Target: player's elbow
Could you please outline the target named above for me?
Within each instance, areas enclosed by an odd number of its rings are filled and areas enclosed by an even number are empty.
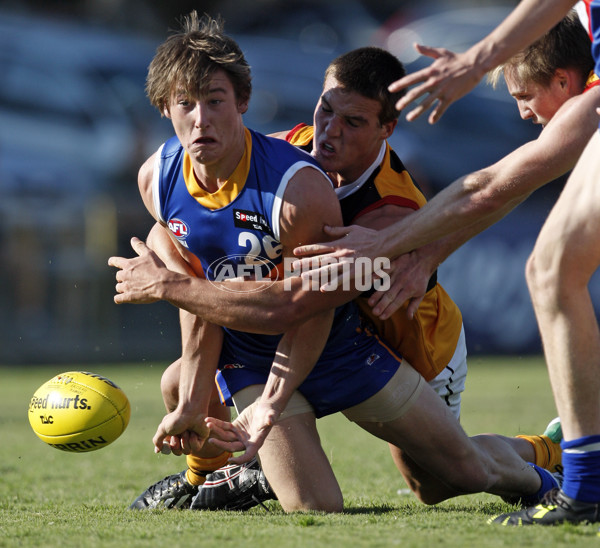
[[[467,212],[480,216],[487,216],[502,208],[505,204],[505,198],[495,185],[492,175],[485,171],[480,171],[466,177],[463,186],[463,193],[465,197],[465,208]]]
[[[497,216],[499,212],[505,214],[524,200],[532,192],[531,181],[520,177],[510,176],[498,169],[491,168],[478,171],[466,177],[463,186],[463,191],[466,196],[466,208],[477,217]]]

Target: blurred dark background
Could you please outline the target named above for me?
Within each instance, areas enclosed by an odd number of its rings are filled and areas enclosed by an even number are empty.
[[[117,306],[113,304],[114,271],[106,265],[110,255],[131,256],[130,236],[145,237],[152,223],[137,193],[137,168],[171,133],[170,124],[151,108],[144,94],[145,73],[156,47],[191,9],[225,17],[227,31],[238,40],[252,66],[254,90],[246,125],[266,133],[290,128],[301,121],[310,123],[326,65],[337,55],[355,47],[375,44],[392,50],[412,72],[430,61],[416,58],[412,42],[462,51],[496,26],[517,2],[448,1],[444,2],[275,0],[149,2],[141,0],[25,1],[0,1],[0,260],[0,364],[158,360],[176,358],[180,344],[176,310],[166,304]],[[442,283],[462,308],[471,353],[539,353],[538,333],[524,280],[523,266],[541,225],[564,181],[558,181],[537,192],[526,204],[457,252],[439,271]],[[429,198],[460,175],[490,164],[540,132],[539,128],[520,120],[513,100],[504,89],[495,90],[484,84],[455,104],[435,127],[422,120],[410,124],[402,120],[391,142]]]

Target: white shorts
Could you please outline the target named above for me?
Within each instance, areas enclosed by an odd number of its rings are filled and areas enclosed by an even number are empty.
[[[465,388],[465,384],[467,373],[467,353],[464,329],[463,327],[458,341],[454,355],[448,365],[433,379],[428,383],[442,399],[450,409],[456,418],[460,420],[461,395]]]

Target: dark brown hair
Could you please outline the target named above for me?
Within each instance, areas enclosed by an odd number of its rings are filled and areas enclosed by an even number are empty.
[[[238,100],[248,101],[252,92],[250,67],[237,43],[223,32],[223,21],[205,16],[199,18],[197,12],[194,11],[182,19],[180,31],[171,35],[157,48],[157,52],[149,66],[146,82],[146,91],[150,101],[162,114],[164,109],[168,107],[172,95],[178,86],[195,98],[205,90],[213,73],[221,68],[226,73],[231,81]]]

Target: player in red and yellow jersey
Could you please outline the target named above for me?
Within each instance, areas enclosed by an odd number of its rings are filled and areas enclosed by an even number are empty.
[[[414,315],[408,315],[408,301],[388,319],[382,320],[374,314],[365,297],[359,297],[359,304],[363,312],[373,323],[378,333],[384,340],[408,359],[427,381],[431,381],[447,368],[443,383],[439,378],[435,385],[441,387],[438,391],[458,417],[460,408],[460,393],[464,388],[464,377],[461,373],[466,374],[466,352],[460,310],[437,281],[437,272],[433,272],[427,283],[427,290]],[[426,200],[397,155],[388,143],[384,141],[374,163],[354,181],[346,181],[340,177],[341,186],[335,188],[339,199],[345,224],[360,224],[367,219],[367,226],[374,227],[373,219],[389,219],[396,215],[405,215],[423,206]],[[286,135],[286,140],[310,152],[314,150],[314,127],[300,124]],[[327,165],[335,162],[347,166],[351,160],[338,158],[344,154],[343,149],[334,160],[322,158],[320,163],[327,171]],[[324,97],[335,92],[325,89]],[[326,116],[322,111],[318,116]],[[342,68],[337,73],[344,73]]]
[[[540,186],[573,169],[564,190],[542,229],[527,268],[527,279],[540,328],[554,396],[564,428],[565,438],[562,443],[565,478],[562,489],[553,489],[543,503],[519,511],[498,516],[494,523],[518,526],[534,524],[546,525],[600,521],[600,426],[598,358],[600,351],[597,320],[594,313],[588,283],[600,264],[598,240],[600,147],[597,115],[600,104],[599,88],[589,76],[589,70],[575,70],[570,66],[554,67],[546,84],[527,80],[528,90],[514,89],[522,116],[545,125],[539,139],[525,145],[496,164],[457,181],[414,216],[410,225],[403,221],[376,235],[359,228],[351,231],[346,227],[338,229],[337,234],[345,237],[338,244],[306,248],[308,252],[337,250],[333,257],[382,255],[393,257],[430,243],[452,231],[466,231],[465,240],[493,223]],[[551,26],[575,3],[570,0],[542,3],[532,0],[523,0],[515,10],[491,33],[464,53],[458,54],[444,50],[419,46],[419,51],[436,59],[431,66],[398,81],[391,87],[395,91],[420,83],[397,104],[402,108],[423,95],[424,99],[408,116],[412,120],[433,106],[429,121],[435,123],[451,103],[472,89],[486,71],[509,58]],[[592,47],[597,74],[600,66],[600,1],[585,2],[594,39]],[[565,100],[557,105],[549,118],[541,107],[548,106],[542,95],[549,90]],[[555,52],[564,54],[566,44],[562,42]],[[325,257],[311,259],[318,266]],[[589,44],[582,57],[589,57]]]

